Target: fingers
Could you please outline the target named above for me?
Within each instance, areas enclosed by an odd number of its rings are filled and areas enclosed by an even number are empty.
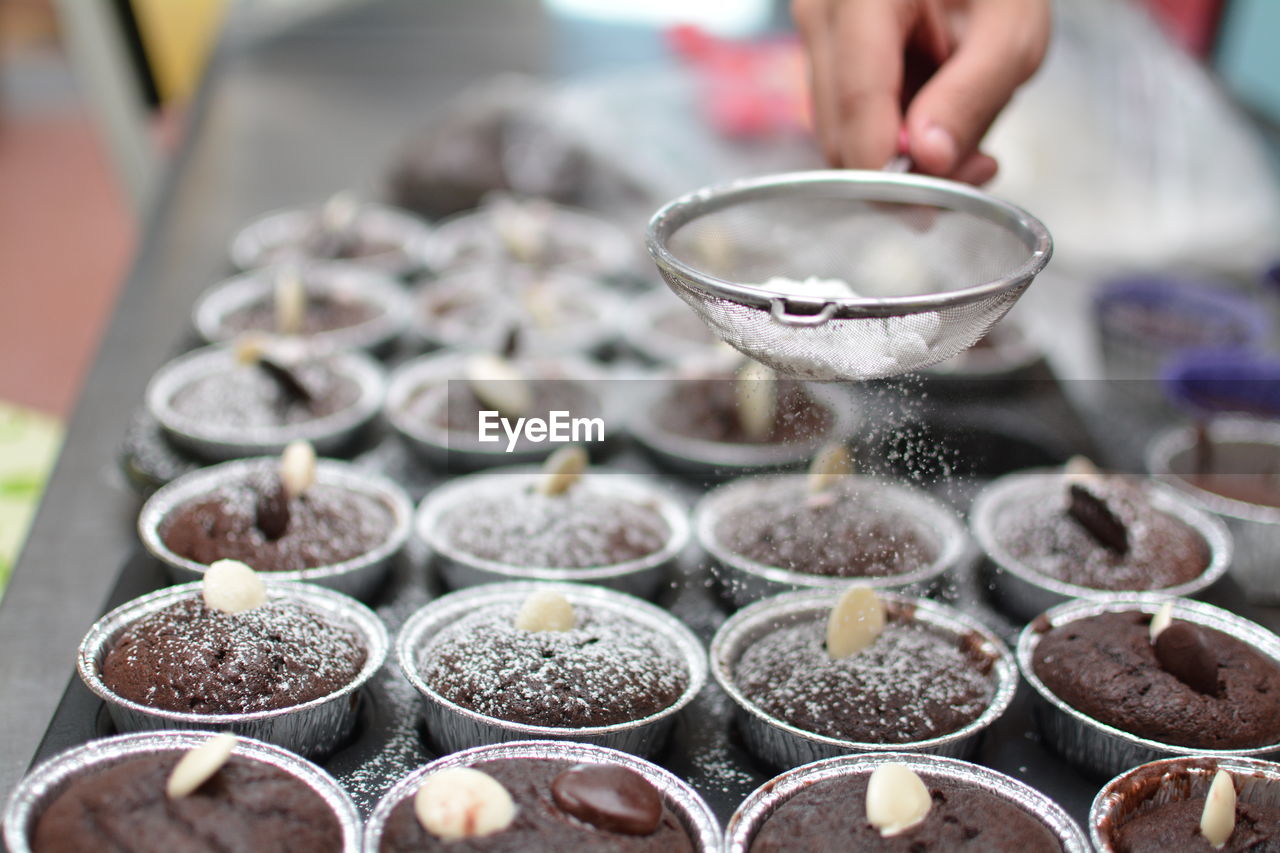
[[[974,153],[984,133],[1015,91],[1038,67],[1047,45],[1050,23],[1048,0],[973,0],[955,51],[912,101],[906,117],[913,161],[925,172],[959,178],[961,168],[970,176],[986,176],[974,182],[984,182],[994,175],[994,160]]]
[[[902,86],[904,45],[916,14],[916,3],[884,0],[842,0],[835,5],[830,30],[834,43],[831,59],[834,63],[832,101],[841,165],[851,168],[880,169],[897,153],[898,132],[902,123],[900,96]]]
[[[815,134],[825,159],[834,167],[841,166],[838,126],[835,119],[832,50],[833,44],[830,31],[827,0],[793,0],[792,12],[797,28],[803,41],[808,62],[810,90]]]
[[[948,176],[954,180],[975,185],[985,184],[994,178],[998,170],[998,165],[995,159],[985,154],[979,152],[971,155]]]

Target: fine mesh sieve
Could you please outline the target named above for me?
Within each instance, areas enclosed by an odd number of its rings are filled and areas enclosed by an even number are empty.
[[[975,344],[1009,309],[1052,255],[1052,241],[1044,225],[1026,212],[966,185],[917,175],[844,170],[795,173],[748,179],[691,193],[664,206],[650,221],[646,244],[666,282],[719,337],[743,353],[785,374],[814,379],[867,379],[913,372],[945,359]],[[811,278],[839,281],[796,284]]]

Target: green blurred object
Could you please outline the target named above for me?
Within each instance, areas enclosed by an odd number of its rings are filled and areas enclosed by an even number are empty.
[[[63,435],[63,426],[54,418],[0,402],[0,596],[7,583],[11,569],[17,559],[59,449]]]

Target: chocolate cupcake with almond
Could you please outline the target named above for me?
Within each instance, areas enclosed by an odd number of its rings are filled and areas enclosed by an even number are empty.
[[[1067,760],[1099,775],[1110,775],[1139,764],[1168,756],[1263,757],[1280,753],[1280,639],[1262,627],[1211,605],[1152,595],[1139,595],[1118,600],[1069,602],[1049,610],[1026,627],[1019,638],[1017,654],[1021,672],[1037,693],[1036,718],[1048,743]]]
[[[963,757],[974,751],[981,732],[1004,712],[1016,692],[1017,672],[1010,653],[990,631],[951,608],[930,601],[852,585],[841,595],[824,591],[804,591],[774,596],[740,610],[721,626],[711,643],[711,673],[735,704],[737,723],[748,748],[771,766],[786,768],[841,754],[908,750]]]
[[[433,850],[556,853],[567,850],[590,850],[719,853],[721,836],[719,826],[706,803],[687,784],[669,772],[646,761],[615,750],[582,744],[546,741],[529,741],[470,749],[433,762],[400,781],[373,810],[365,829],[365,848],[380,853]]]
[[[1160,851],[1262,851],[1280,847],[1280,764],[1253,759],[1188,757],[1159,760],[1120,774],[1109,782],[1096,796],[1089,814],[1089,829],[1096,849],[1105,853],[1156,853]]]
[[[815,456],[807,475],[781,474],[737,479],[706,494],[694,509],[693,525],[700,545],[716,561],[713,570],[721,595],[736,608],[771,594],[798,589],[842,590],[854,581],[872,587],[925,594],[940,587],[948,572],[958,567],[967,555],[965,531],[953,511],[919,489],[853,473],[853,463],[845,445],[832,443]]]
[[[113,724],[121,731],[190,728],[230,731],[271,742],[307,755],[323,755],[336,749],[352,732],[359,704],[359,689],[379,670],[387,654],[388,638],[382,622],[363,605],[339,593],[306,584],[264,583],[261,576],[242,563],[223,559],[209,568],[201,582],[170,587],[134,600],[108,613],[92,627],[80,645],[77,669],[87,688],[106,703]]]
[[[595,743],[647,756],[661,747],[678,712],[695,697],[706,680],[706,661],[701,643],[679,620],[657,607],[627,595],[597,587],[570,584],[508,583],[487,585],[449,594],[425,606],[407,621],[396,642],[398,665],[422,698],[427,730],[434,745],[447,752],[487,743],[536,738]]]
[[[421,540],[431,549],[433,563],[447,587],[456,588],[501,580],[536,580],[596,583],[639,595],[650,595],[657,589],[690,537],[685,507],[661,486],[643,477],[602,467],[589,467],[586,453],[578,446],[562,446],[540,468],[524,467],[499,468],[454,479],[431,492],[418,508],[414,526]]]
[[[405,328],[410,305],[401,285],[388,275],[353,265],[335,262],[273,267],[250,272],[229,279],[204,292],[193,309],[193,324],[208,343],[221,343],[251,332],[300,340],[313,350],[328,351],[359,349],[381,354],[393,346]]]
[[[616,297],[588,278],[568,272],[545,272],[514,267],[472,266],[448,272],[419,286],[413,297],[409,324],[414,335],[426,347],[473,351],[496,351],[513,332],[519,335],[523,355],[606,355],[616,336],[616,324],[621,308]]]
[[[230,245],[230,256],[237,269],[248,270],[280,264],[313,261],[347,261],[394,276],[409,277],[427,268],[427,244],[431,232],[422,220],[407,211],[361,200],[349,192],[339,192],[318,207],[281,210],[265,214],[253,221],[236,234]]]
[[[146,406],[173,443],[201,458],[215,461],[281,452],[290,441],[309,440],[322,453],[336,453],[346,446],[375,416],[383,403],[384,383],[382,371],[369,356],[354,352],[316,355],[294,342],[251,336],[231,345],[200,348],[168,362],[152,377],[146,392]]]
[[[824,853],[834,849],[866,851],[1005,851],[1015,853],[1084,853],[1090,848],[1086,837],[1059,804],[1021,782],[981,766],[928,754],[891,753],[830,758],[782,773],[752,793],[733,815],[726,833],[727,853]]]
[[[1101,598],[1119,593],[1157,591],[1172,595],[1195,595],[1207,589],[1225,573],[1232,557],[1232,540],[1224,525],[1173,490],[1153,481],[1102,472],[1079,456],[1062,469],[1038,469],[1006,475],[992,482],[977,496],[970,514],[970,530],[987,556],[986,569],[994,595],[1002,610],[1022,619],[1030,619],[1047,608],[1073,598]]]
[[[313,764],[281,748],[253,740],[202,732],[166,732],[124,735],[92,741],[55,756],[34,769],[16,788],[5,813],[4,840],[11,853],[56,853],[60,851],[110,849],[158,853],[216,850],[311,853],[356,853],[360,848],[360,816],[354,804],[332,776]]]
[[[138,520],[138,533],[147,550],[163,562],[176,582],[198,580],[212,563],[220,559],[240,560],[278,580],[299,580],[321,584],[364,599],[376,593],[390,566],[409,539],[413,508],[402,488],[386,478],[338,461],[316,460],[311,446],[301,442],[289,445],[282,457],[239,460],[192,472],[159,489],[144,505]]]
[[[736,358],[720,359],[682,369],[654,385],[654,399],[639,407],[629,425],[637,442],[663,466],[679,472],[700,475],[756,469],[785,468],[809,460],[823,444],[843,440],[853,433],[859,420],[854,400],[841,386],[780,378],[761,364]]]

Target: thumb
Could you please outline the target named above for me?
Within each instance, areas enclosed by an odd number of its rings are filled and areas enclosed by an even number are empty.
[[[986,0],[974,3],[955,52],[944,62],[910,103],[906,117],[912,159],[924,172],[949,176],[975,153],[984,134],[1015,91],[1035,71],[1044,55],[1048,30],[1048,8],[1018,0]],[[1039,8],[1045,17],[1025,14],[1029,8]]]

